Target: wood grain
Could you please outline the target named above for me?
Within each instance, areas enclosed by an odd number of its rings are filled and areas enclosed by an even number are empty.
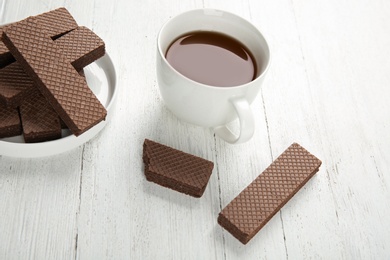
[[[256,0],[234,1],[210,0],[180,1],[176,0],[150,1],[68,1],[64,0],[42,1],[0,1],[0,23],[15,21],[62,6],[67,8],[79,24],[90,28],[104,39],[109,53],[115,64],[118,77],[119,95],[112,120],[101,134],[83,146],[61,155],[38,159],[17,159],[0,156],[0,259],[269,259],[390,259],[390,176],[390,110],[387,103],[390,98],[390,40],[389,31],[390,1],[322,1],[282,0],[274,1]],[[157,32],[168,18],[187,10],[205,7],[223,9],[237,14],[249,20],[263,32],[271,47],[272,63],[261,92],[252,104],[255,117],[256,130],[254,138],[245,144],[231,145],[216,138],[212,131],[181,122],[164,107],[156,82],[155,61]],[[293,142],[297,142],[324,162],[319,172],[245,247],[217,224],[218,213],[280,154]],[[196,199],[147,182],[143,174],[142,145],[145,137],[216,162],[213,174],[202,198]],[[230,125],[237,130],[237,121]]]

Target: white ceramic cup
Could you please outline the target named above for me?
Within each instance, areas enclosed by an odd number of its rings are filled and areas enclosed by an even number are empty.
[[[157,69],[157,77],[161,95],[168,109],[180,119],[193,124],[205,127],[211,127],[218,136],[229,143],[242,143],[247,141],[253,136],[255,125],[252,111],[250,106],[259,91],[270,63],[270,53],[268,45],[265,39],[258,29],[245,19],[231,13],[219,10],[209,9],[199,9],[186,12],[172,18],[163,25],[158,35]],[[248,83],[242,85],[230,87],[219,87],[207,85],[191,80],[174,69],[165,58],[167,50],[172,42],[182,35],[194,31],[212,31],[226,34],[238,40],[250,50],[257,64],[258,70],[255,79]],[[239,117],[240,132],[237,136],[225,125]]]

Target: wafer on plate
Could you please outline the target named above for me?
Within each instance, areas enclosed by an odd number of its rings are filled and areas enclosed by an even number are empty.
[[[44,96],[37,90],[39,89],[35,89],[25,98],[20,106],[20,114],[22,125],[24,139],[26,143],[31,143],[54,140],[61,138],[61,128],[60,119],[57,114],[49,104],[46,100]]]
[[[0,106],[0,138],[9,137],[13,136],[20,135],[22,130],[19,116],[18,109],[16,108],[5,108]]]
[[[78,28],[62,36],[55,41],[55,43],[62,53],[71,63],[81,76],[83,68],[101,57],[105,55],[105,45],[102,39],[89,29],[85,27],[78,27]],[[28,93],[33,87],[33,81],[24,71],[17,61],[15,61],[1,69],[0,70],[0,105],[14,107],[19,106],[21,102]]]
[[[99,101],[87,85],[85,79],[77,73],[77,72],[48,35],[39,21],[33,17],[31,17],[17,23],[13,24],[6,29],[3,34],[3,41],[8,48],[27,74],[32,78],[36,86],[45,97],[57,113],[69,128],[73,134],[77,136],[86,131],[101,121],[105,119],[107,112],[105,108]],[[34,50],[29,46],[35,46]]]
[[[77,23],[69,12],[66,8],[61,7],[57,9],[34,16],[38,20],[40,21],[43,26],[43,28],[51,38],[55,39],[70,31],[75,29],[78,27]],[[16,60],[9,51],[7,47],[0,41],[0,68],[5,66],[11,63]],[[0,28],[0,39],[2,36],[2,32],[7,28],[13,24],[9,24]]]

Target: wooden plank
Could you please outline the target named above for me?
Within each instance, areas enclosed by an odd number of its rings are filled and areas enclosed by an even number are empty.
[[[16,159],[0,157],[0,192],[2,196],[0,203],[0,209],[2,213],[0,220],[0,259],[43,259],[74,258],[75,253],[77,217],[80,201],[79,193],[80,189],[82,147],[69,153],[42,159]]]
[[[383,118],[390,118],[389,109],[384,109],[388,103],[389,92],[383,91],[383,84],[388,85],[390,62],[383,58],[383,53],[389,52],[388,23],[384,22],[390,14],[389,4],[379,1],[368,5],[363,1],[354,2],[350,1],[345,2],[329,1],[325,3],[307,5],[300,1],[294,1],[294,8],[302,46],[302,53],[305,58],[306,71],[313,104],[318,104],[312,108],[317,116],[317,131],[310,131],[317,135],[316,139],[321,141],[323,159],[326,163],[326,176],[333,201],[330,205],[335,216],[327,218],[322,217],[322,221],[316,225],[318,238],[330,231],[329,240],[310,248],[306,246],[303,253],[314,254],[316,250],[325,247],[333,250],[332,255],[348,258],[388,258],[390,253],[387,249],[390,243],[390,226],[384,217],[390,213],[390,193],[389,188],[390,179],[382,175],[389,170],[389,161],[390,134],[385,129],[389,127],[390,121]],[[292,240],[291,248],[297,248],[299,240]],[[375,67],[371,74],[366,72],[371,67]]]
[[[324,257],[335,256],[341,254],[337,249],[329,251],[330,256],[320,248],[323,244],[327,246],[334,241],[322,241],[321,237],[326,230],[326,226],[318,225],[318,222],[328,223],[331,227],[336,221],[336,217],[325,169],[327,162],[323,157],[321,143],[322,137],[318,136],[319,130],[318,121],[321,115],[314,114],[316,105],[311,98],[311,88],[307,80],[305,58],[302,54],[302,44],[300,40],[299,30],[295,20],[295,11],[290,1],[277,1],[267,5],[268,10],[261,15],[253,15],[252,18],[255,23],[259,23],[269,37],[271,48],[273,54],[272,67],[269,72],[268,87],[263,88],[263,94],[272,151],[272,159],[276,158],[293,142],[297,142],[324,162],[316,176],[282,208],[278,215],[281,227],[281,235],[283,239],[283,247],[278,248],[284,252],[286,258]],[[253,3],[251,11],[262,9],[264,5]],[[280,230],[270,222],[267,228],[275,232]],[[321,241],[321,243],[315,243],[311,241]]]
[[[219,187],[221,200],[219,212],[266,168],[270,164],[272,160],[267,127],[267,120],[262,93],[261,91],[257,97],[251,105],[255,118],[256,131],[253,139],[246,143],[239,145],[230,145],[218,139],[216,145],[219,180]],[[284,247],[282,224],[277,215],[251,242],[244,246],[230,234],[217,225],[215,231],[222,235],[222,241],[219,241],[219,246],[223,247],[226,259],[259,259],[271,256],[277,259],[282,259],[286,257]],[[242,1],[238,2],[228,1],[205,1],[205,7],[225,10],[236,14],[250,21],[261,30],[267,38],[267,32],[262,30],[265,21],[265,17],[270,10],[256,6],[252,6],[254,1]],[[269,73],[265,80],[262,89],[273,88]],[[238,122],[233,122],[230,127],[237,129]],[[260,1],[259,6],[265,5],[265,1]],[[254,19],[254,17],[261,18],[261,20]],[[272,222],[273,229],[269,228]]]

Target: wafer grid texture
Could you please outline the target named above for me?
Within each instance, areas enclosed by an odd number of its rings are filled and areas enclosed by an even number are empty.
[[[80,27],[62,36],[55,41],[56,45],[69,62],[70,61],[75,69],[84,77],[85,76],[81,74],[84,67],[88,65],[105,54],[105,45],[102,39],[86,27]],[[24,71],[18,62],[13,62],[0,70],[0,105],[7,106],[11,106],[15,107],[20,105],[21,101],[27,94],[33,85],[33,81]]]
[[[196,197],[202,196],[211,175],[214,166],[213,162],[204,159],[178,150],[155,142],[150,140],[146,139],[144,143],[143,158],[145,165],[145,174],[148,180],[180,192]]]
[[[78,25],[71,14],[70,14],[66,8],[61,7],[57,9],[38,15],[34,17],[39,23],[42,27],[46,34],[52,38],[55,39],[68,32],[78,27]]]
[[[0,69],[11,63],[15,61],[14,57],[12,55],[2,41],[0,41]],[[2,31],[0,28],[0,40],[2,37]]]
[[[8,137],[18,135],[20,135],[22,130],[20,122],[19,113],[17,108],[9,108],[1,107],[0,105],[0,138]]]
[[[1,40],[2,38],[3,31],[9,26],[7,25],[5,26],[1,26],[0,29],[0,68],[1,68],[6,65],[13,61],[15,60],[11,54],[8,49]]]
[[[73,133],[77,136],[84,132],[99,122],[105,119],[106,113],[105,109],[88,87],[84,78],[80,76],[55,45],[50,37],[49,38],[35,18],[28,18],[8,28],[3,36],[3,41],[28,75],[32,78],[41,92],[64,121]]]
[[[247,243],[287,202],[319,169],[322,162],[298,144],[294,143],[284,152],[261,174],[246,188],[222,210],[217,221],[243,243]]]
[[[60,49],[67,60],[71,62],[74,68],[78,71],[80,70],[105,54],[105,45],[102,39],[88,28],[82,26],[64,35],[56,40],[55,43]]]
[[[9,65],[1,69],[0,70],[0,105],[6,106],[10,106],[15,107],[19,105],[21,101],[26,95],[31,88],[32,88],[34,84],[31,78],[27,75],[25,73],[21,66],[16,62],[14,62]]]
[[[56,139],[61,138],[61,129],[60,120],[56,112],[52,108],[46,100],[44,96],[36,89],[21,103],[20,109],[20,113],[23,131],[24,138],[26,143],[39,142],[43,141],[47,141]]]
[[[0,43],[0,55],[4,55],[4,54],[9,52],[8,48],[1,42]],[[3,32],[4,31],[0,29],[0,39],[1,37],[1,36]]]
[[[51,38],[55,39],[68,32],[73,30],[78,27],[77,23],[69,12],[64,8],[62,7],[33,17],[42,23],[43,28]],[[15,60],[12,55],[9,51],[7,47],[0,41],[0,68],[5,66],[11,63]],[[2,32],[7,28],[11,26],[12,24],[0,27],[0,38],[2,38]]]

